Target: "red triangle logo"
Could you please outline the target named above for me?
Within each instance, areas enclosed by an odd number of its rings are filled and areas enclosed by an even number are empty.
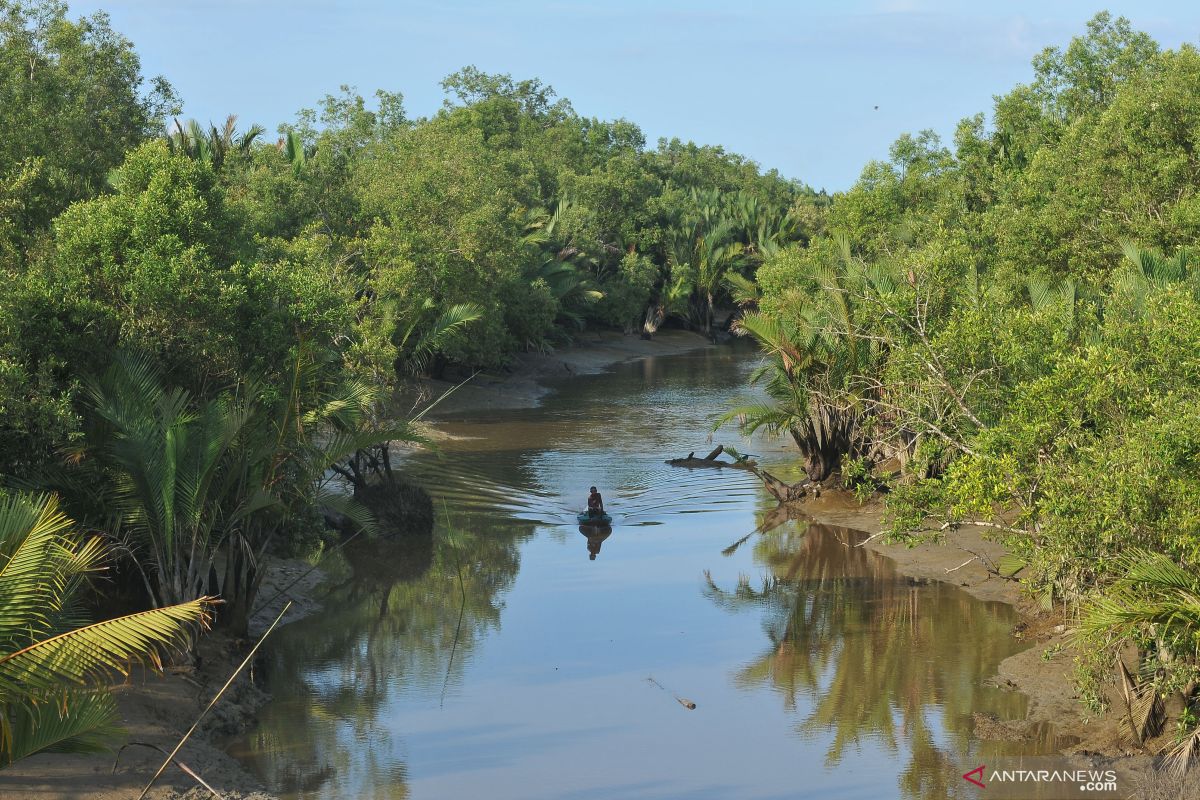
[[[982,781],[985,765],[981,765],[962,775],[962,777],[967,781],[981,788],[986,788],[985,784]]]

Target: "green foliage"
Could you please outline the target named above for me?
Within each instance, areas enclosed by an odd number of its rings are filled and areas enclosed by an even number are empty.
[[[68,20],[66,4],[52,0],[31,3],[0,1],[0,129],[0,186],[35,163],[39,164],[27,199],[13,218],[16,236],[24,243],[48,227],[49,221],[73,202],[93,197],[103,189],[109,171],[121,163],[126,152],[160,129],[165,115],[177,111],[178,102],[170,85],[160,77],[152,79],[150,91],[144,92],[140,61],[130,42],[110,27],[107,15],[100,13],[74,21]]]
[[[635,252],[627,252],[621,261],[616,273],[601,285],[602,296],[597,300],[593,311],[595,318],[602,323],[630,331],[637,325],[648,302],[659,270],[650,259]]]
[[[1192,706],[1195,687],[1200,680],[1200,582],[1192,571],[1183,568],[1168,555],[1133,547],[1116,562],[1118,577],[1103,594],[1092,597],[1086,602],[1076,636],[1084,647],[1099,654],[1099,660],[1117,661],[1130,642],[1138,645],[1139,661],[1133,677],[1121,662],[1120,668],[1126,693],[1125,719],[1138,743],[1161,730],[1165,715],[1163,699],[1174,693],[1181,699],[1183,710],[1176,722],[1176,746],[1166,755],[1165,765],[1182,777],[1197,760],[1200,731]],[[1084,675],[1088,686],[1095,686],[1094,667]]]
[[[1045,48],[1033,61],[1036,77],[1032,90],[1045,109],[1059,118],[1068,121],[1107,107],[1114,99],[1121,85],[1143,72],[1159,53],[1158,46],[1149,35],[1133,30],[1127,18],[1119,17],[1114,20],[1108,12],[1101,12],[1088,22],[1086,35],[1074,38],[1065,51],[1052,47]]]
[[[262,574],[262,559],[276,538],[303,526],[318,505],[332,507],[370,528],[370,518],[324,486],[326,472],[362,450],[390,441],[420,441],[406,422],[380,424],[373,418],[378,396],[372,387],[346,381],[329,367],[334,363],[303,348],[293,359],[286,384],[276,386],[247,382],[208,400],[197,400],[183,389],[168,387],[147,359],[121,354],[103,376],[88,383],[89,407],[86,444],[80,455],[99,492],[97,507],[116,511],[116,531],[129,538],[143,582],[156,605],[186,601],[202,595],[219,560],[225,562],[221,594],[227,604],[222,619],[243,632]]]
[[[843,460],[839,470],[844,486],[851,491],[860,502],[865,502],[877,489],[878,485],[873,473],[872,463],[866,458],[853,458],[846,455]]]
[[[869,403],[877,397],[877,384],[872,382],[887,353],[867,327],[875,298],[891,294],[896,284],[887,269],[872,268],[851,253],[849,240],[839,236],[830,249],[782,250],[764,264],[762,311],[745,314],[737,323],[736,333],[752,336],[765,352],[764,364],[752,375],[752,382],[762,381],[770,403],[735,408],[718,420],[718,426],[736,418],[748,434],[760,428],[771,434],[789,433],[804,457],[810,481],[825,480],[847,459],[867,456]]]
[[[164,388],[150,361],[121,355],[102,377],[89,381],[87,392],[89,400],[88,451],[115,477],[110,500],[120,517],[119,531],[132,539],[137,563],[158,607],[191,600],[204,594],[215,559],[228,530],[242,518],[270,504],[270,496],[258,493],[226,503],[236,473],[228,467],[238,440],[250,418],[249,409],[229,397],[219,397],[197,406],[186,390]]]
[[[1194,242],[1197,231],[1196,167],[1192,157],[1198,113],[1193,97],[1200,86],[1200,54],[1189,45],[1146,62],[1097,112],[1073,120],[1054,147],[1044,148],[1015,184],[1011,201],[990,221],[997,238],[998,269],[1015,276],[1034,268],[1051,274],[1101,280],[1118,265],[1121,254],[1117,242],[1129,237],[1144,245],[1171,249]]]
[[[202,596],[184,604],[148,611],[89,625],[82,621],[76,595],[89,574],[99,571],[106,552],[99,539],[85,540],[73,532],[73,522],[60,512],[54,497],[14,495],[0,498],[0,769],[37,752],[94,752],[110,748],[119,732],[115,705],[102,687],[113,675],[127,674],[132,662],[161,667],[161,655],[186,643],[191,628],[208,620],[210,599]]]
[[[34,264],[24,279],[21,339],[30,345],[29,361],[35,365],[54,356],[75,364],[100,364],[114,347],[129,347],[153,354],[196,388],[215,381],[224,383],[239,373],[263,370],[279,362],[298,331],[329,338],[337,321],[338,289],[324,276],[319,276],[294,263],[282,265],[253,261],[253,246],[225,204],[223,192],[209,164],[170,153],[165,145],[157,141],[138,148],[111,178],[117,193],[71,207],[56,223],[56,246],[52,255]]]
[[[1114,653],[1135,645],[1145,665],[1166,669],[1188,708],[1195,700],[1196,631],[1182,585],[1169,597],[1128,555],[1189,575],[1200,566],[1200,438],[1200,365],[1200,278],[1193,262],[1197,220],[1195,139],[1200,109],[1200,52],[1188,44],[1167,53],[1125,21],[1102,12],[1064,49],[1049,48],[1034,60],[1034,80],[996,99],[989,128],[983,114],[961,121],[951,149],[930,133],[900,136],[885,162],[870,162],[851,191],[833,197],[800,247],[766,248],[754,283],[729,278],[739,303],[750,309],[741,325],[762,344],[766,363],[753,377],[764,382],[768,402],[730,410],[749,429],[792,433],[813,478],[840,466],[847,486],[860,482],[866,465],[892,459],[902,473],[886,500],[894,534],[933,536],[964,522],[985,525],[1009,550],[1001,568],[1047,608],[1063,603],[1090,609],[1088,632],[1101,645],[1080,661],[1080,694],[1097,708]],[[1155,689],[1143,680],[1131,683],[1129,714],[1139,732],[1153,728]],[[844,432],[834,465],[815,471],[811,455],[838,438]],[[844,424],[803,433],[816,408]],[[1187,725],[1178,758],[1199,751],[1200,735]]]

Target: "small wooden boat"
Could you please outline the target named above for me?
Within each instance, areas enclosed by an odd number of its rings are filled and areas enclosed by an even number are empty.
[[[577,516],[578,523],[581,525],[598,526],[611,525],[613,519],[609,514],[605,513],[595,516],[591,516],[585,511],[579,513]]]

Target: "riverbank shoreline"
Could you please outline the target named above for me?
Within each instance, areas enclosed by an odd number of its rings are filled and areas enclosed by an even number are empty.
[[[1051,727],[1060,745],[1059,754],[1082,765],[1098,760],[1138,782],[1146,781],[1153,766],[1153,758],[1126,745],[1118,734],[1119,721],[1114,710],[1099,718],[1089,718],[1075,691],[1073,677],[1075,652],[1061,613],[1046,612],[1022,593],[1019,582],[999,577],[986,569],[980,559],[996,563],[1006,550],[990,538],[987,527],[965,525],[945,533],[941,543],[926,542],[915,546],[886,542],[883,503],[879,497],[862,504],[844,490],[833,490],[800,503],[802,514],[813,522],[855,529],[868,535],[862,546],[892,560],[898,572],[912,579],[948,583],[983,601],[1004,603],[1015,608],[1022,620],[1011,634],[1029,646],[1001,661],[990,683],[1000,689],[1019,692],[1028,698],[1028,709],[1024,720],[1002,721],[978,715],[975,720],[977,738],[1017,740],[1032,738]]]

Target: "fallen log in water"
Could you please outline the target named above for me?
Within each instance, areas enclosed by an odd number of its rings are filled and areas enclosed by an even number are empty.
[[[702,458],[695,457],[694,452],[685,457],[666,460],[668,465],[692,468],[698,467],[719,468],[736,468],[754,470],[757,464],[747,456],[735,456],[735,461],[726,461],[718,460],[718,456],[724,452],[724,446],[720,445],[706,456]]]
[[[759,470],[753,464],[746,468],[762,480],[767,490],[781,503],[797,502],[805,498],[811,486],[816,496],[820,496],[820,490],[818,485],[806,483],[790,484],[777,478],[765,470]]]
[[[793,503],[803,499],[811,492],[818,497],[822,494],[820,484],[806,481],[801,483],[791,484],[779,479],[765,470],[759,469],[756,462],[747,454],[741,454],[731,448],[728,452],[736,460],[732,461],[718,460],[718,456],[727,451],[722,444],[703,458],[697,458],[693,452],[682,458],[670,459],[665,462],[669,465],[691,468],[700,467],[725,468],[735,468],[749,470],[762,481],[769,492],[781,503]]]

